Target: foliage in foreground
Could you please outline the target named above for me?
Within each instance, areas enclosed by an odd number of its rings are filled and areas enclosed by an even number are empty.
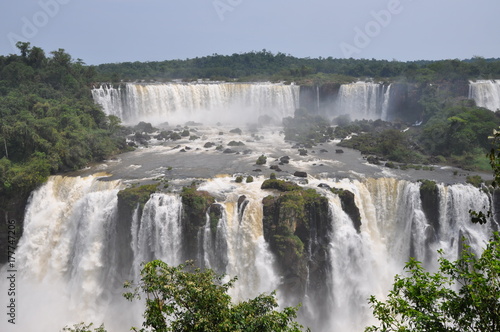
[[[441,257],[439,271],[435,273],[426,272],[419,261],[412,259],[408,262],[405,269],[409,276],[396,276],[394,284],[385,302],[377,300],[373,295],[369,300],[376,318],[380,321],[380,325],[368,327],[366,332],[411,331],[441,331],[445,332],[474,331],[500,331],[500,236],[496,233],[479,259],[467,246],[462,252],[462,257],[453,262]]]
[[[173,267],[160,260],[155,260],[145,264],[141,272],[141,280],[138,284],[126,283],[124,287],[132,290],[123,295],[129,300],[140,299],[145,299],[144,323],[142,328],[134,327],[130,330],[142,332],[151,331],[164,332],[168,331],[185,332],[230,332],[301,332],[304,328],[293,320],[297,317],[298,307],[287,307],[280,311],[275,310],[278,306],[274,292],[268,295],[262,294],[253,299],[234,304],[228,292],[238,278],[234,278],[227,281],[224,275],[218,275],[212,270],[195,268],[192,262]],[[106,332],[103,325],[92,330],[93,324],[78,323],[71,327],[65,327],[62,332]]]
[[[298,307],[289,307],[276,312],[277,304],[274,293],[268,295],[262,294],[253,299],[236,304],[232,303],[228,290],[234,285],[236,278],[230,280],[226,282],[223,275],[217,275],[213,270],[194,268],[192,263],[182,264],[176,267],[172,267],[159,260],[146,263],[141,272],[141,282],[135,286],[127,282],[126,287],[134,289],[123,295],[129,300],[145,298],[146,307],[143,328],[133,330],[140,331],[274,331],[301,331],[302,327],[294,321]]]

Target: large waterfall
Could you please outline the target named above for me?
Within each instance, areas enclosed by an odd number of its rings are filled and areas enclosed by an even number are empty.
[[[63,326],[84,321],[99,324],[104,321],[109,331],[125,331],[131,326],[140,326],[142,308],[136,303],[132,304],[121,297],[123,280],[137,279],[140,262],[157,257],[173,265],[182,262],[184,245],[181,225],[182,203],[177,193],[155,193],[141,209],[134,209],[127,215],[120,209],[117,194],[123,184],[119,181],[105,181],[96,176],[82,177],[54,176],[31,196],[26,212],[24,231],[16,253],[20,274],[19,312],[23,317],[15,327],[9,326],[9,331],[59,331]],[[287,305],[303,302],[301,320],[315,331],[361,331],[372,320],[366,298],[373,294],[380,297],[386,294],[396,273],[401,273],[403,265],[410,255],[425,262],[430,269],[437,258],[436,250],[441,247],[452,260],[457,257],[461,238],[465,237],[474,250],[480,252],[491,233],[492,225],[473,225],[469,219],[469,209],[482,210],[490,205],[490,196],[469,185],[438,185],[439,202],[434,213],[439,219],[437,225],[428,219],[424,211],[418,183],[386,178],[358,180],[320,180],[330,186],[348,190],[355,194],[355,202],[360,212],[362,224],[358,233],[348,214],[343,210],[339,197],[328,190],[316,187],[321,181],[311,178],[308,185],[328,198],[331,230],[327,261],[321,263],[329,273],[321,290],[326,295],[323,303],[314,302],[307,290],[304,298],[278,291],[281,303]],[[199,187],[217,198],[222,218],[214,228],[207,213],[207,225],[199,231],[198,263],[239,278],[231,295],[236,299],[243,299],[280,288],[282,278],[276,270],[276,260],[263,236],[263,218],[262,199],[273,192],[259,189],[264,178],[258,178],[253,183],[237,184],[232,177],[226,176],[207,181]],[[1,320],[0,329],[6,331],[5,320]],[[327,310],[326,317],[317,313]],[[1,281],[2,290],[6,281]]]
[[[479,80],[475,81],[471,81],[469,91],[469,99],[472,99],[476,101],[477,106],[484,107],[492,111],[496,111],[500,109],[500,80]]]
[[[145,121],[156,123],[162,123],[166,122],[180,124],[191,121],[213,124],[218,122],[227,123],[235,123],[256,122],[260,116],[269,116],[280,124],[282,117],[293,116],[295,110],[298,106],[299,86],[267,83],[207,83],[185,84],[178,83],[166,84],[134,84],[130,83],[116,87],[108,85],[103,85],[92,90],[92,94],[95,101],[103,106],[104,111],[109,115],[118,116],[124,122],[130,124]]]
[[[356,82],[349,84],[344,84],[340,86],[336,103],[334,110],[334,115],[349,115],[351,119],[362,119],[373,120],[380,119],[385,121],[389,119],[390,96],[390,89],[391,85],[386,86],[380,83],[364,82]]]
[[[15,326],[3,326],[4,320],[0,323],[1,331],[58,331],[67,324],[88,320],[102,321],[108,313],[104,311],[119,309],[111,304],[115,297],[112,293],[117,291],[117,285],[123,282],[122,266],[118,258],[121,247],[118,243],[120,239],[117,221],[117,193],[122,185],[118,181],[98,181],[98,175],[84,178],[55,176],[50,178],[48,182],[32,194],[25,214],[24,233],[19,242],[16,254],[17,268],[19,272],[18,285],[18,319]]]

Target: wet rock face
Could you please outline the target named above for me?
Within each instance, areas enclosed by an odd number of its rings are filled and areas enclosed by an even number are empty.
[[[199,191],[194,187],[185,187],[181,194],[183,209],[182,214],[183,240],[185,251],[184,255],[186,259],[196,260],[199,249],[199,243],[198,239],[199,231],[206,225],[206,214],[210,207],[215,203],[215,199],[207,191]]]
[[[362,224],[360,212],[355,202],[355,195],[351,191],[342,189],[333,188],[331,191],[339,196],[341,202],[342,208],[347,215],[349,216],[353,223],[353,225],[357,232],[360,233]]]
[[[241,195],[238,199],[237,203],[238,211],[239,215],[243,215],[246,208],[249,202],[247,199],[248,198],[244,195]]]
[[[440,210],[439,208],[440,204],[439,195],[439,191],[437,185],[434,181],[422,180],[420,188],[420,196],[422,203],[422,208],[424,212],[427,219],[430,223],[435,233],[435,236],[439,236],[440,227],[439,223],[440,215]]]
[[[288,156],[284,156],[279,159],[280,163],[284,164],[288,164],[290,160],[290,157]]]
[[[493,202],[492,202],[494,217],[492,223],[493,221],[493,230],[497,232],[499,231],[500,227],[499,228],[500,220],[500,188],[499,190],[498,188],[494,190],[492,197]]]
[[[307,286],[307,295],[320,303],[326,303],[324,288],[328,275],[329,263],[328,245],[331,232],[331,224],[329,220],[329,210],[327,198],[320,195],[314,190],[299,190],[283,193],[279,196],[267,196],[263,201],[263,218],[264,236],[275,256],[283,279],[282,290],[297,295],[300,300],[305,296]]]
[[[307,173],[302,171],[296,171],[294,174],[294,176],[303,178],[307,178]]]
[[[28,199],[30,193],[22,193],[10,197],[4,196],[0,196],[0,266],[8,261],[8,246],[17,246],[17,243],[21,237],[23,229],[24,214]],[[15,234],[10,233],[12,242],[9,239],[9,230],[15,232]]]

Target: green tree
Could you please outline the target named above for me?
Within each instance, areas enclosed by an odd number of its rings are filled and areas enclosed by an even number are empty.
[[[145,320],[142,329],[136,331],[222,331],[290,331],[297,332],[302,330],[302,326],[294,322],[298,307],[287,307],[281,311],[277,311],[277,302],[274,293],[268,295],[262,294],[253,299],[234,304],[228,292],[234,285],[236,278],[226,281],[224,275],[218,275],[213,271],[209,269],[202,270],[194,267],[190,262],[173,267],[159,260],[156,260],[145,264],[141,272],[141,281],[134,287],[131,283],[127,283],[126,287],[134,289],[124,295],[127,299],[144,298],[146,306],[144,316]]]
[[[381,301],[372,296],[369,301],[373,309],[374,316],[380,321],[380,325],[368,327],[366,331],[374,332],[405,331],[436,331],[451,332],[482,331],[486,332],[500,331],[500,236],[495,234],[482,254],[479,258],[473,253],[469,247],[465,246],[461,256],[458,260],[453,262],[441,257],[439,271],[435,273],[426,272],[419,261],[412,259],[407,263],[405,269],[407,276],[397,275],[391,291],[385,301]]]
[[[451,261],[441,256],[439,260],[439,270],[434,273],[427,272],[417,260],[411,258],[405,267],[406,275],[396,275],[392,289],[384,302],[372,296],[369,300],[374,315],[381,323],[377,326],[366,327],[366,332],[415,331],[461,332],[472,331],[485,332],[500,331],[500,237],[499,233],[494,233],[486,248],[479,257],[472,250],[465,242],[459,258],[455,261]],[[494,147],[488,155],[495,176],[494,187],[500,182],[500,131],[494,131],[494,135],[490,138],[494,139]],[[491,211],[486,214],[470,211],[472,222],[483,224],[492,216]]]

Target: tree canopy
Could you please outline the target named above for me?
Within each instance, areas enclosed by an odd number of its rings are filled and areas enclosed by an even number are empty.
[[[415,61],[407,62],[370,59],[338,59],[330,57],[326,58],[299,58],[279,52],[274,53],[265,50],[227,55],[215,54],[208,56],[182,60],[172,60],[149,62],[129,62],[97,65],[96,70],[102,75],[115,80],[122,79],[128,81],[133,81],[141,79],[150,80],[157,80],[188,79],[205,78],[215,80],[227,80],[236,79],[249,81],[258,80],[290,80],[304,82],[312,79],[319,80],[323,79],[339,81],[347,81],[365,77],[378,78],[403,78],[409,81],[421,83],[444,80],[452,81],[482,78],[486,79],[500,76],[500,60],[477,57],[466,60]]]
[[[139,283],[127,282],[124,286],[131,291],[126,293],[124,297],[131,301],[139,299],[144,300],[145,306],[143,328],[132,327],[132,330],[140,332],[152,331],[165,332],[169,331],[180,332],[296,332],[303,331],[303,327],[295,321],[298,307],[287,307],[279,311],[275,293],[267,294],[261,294],[252,299],[235,303],[227,292],[235,285],[237,278],[229,279],[224,275],[216,274],[212,269],[205,269],[195,268],[192,261],[178,266],[171,266],[160,260],[156,260],[145,263],[141,271]],[[78,323],[72,327],[65,327],[62,331],[75,332],[91,332],[93,324]],[[94,332],[106,332],[104,325],[93,329]]]
[[[280,311],[275,310],[278,306],[274,293],[268,295],[262,294],[255,298],[237,303],[233,303],[228,292],[234,285],[236,278],[225,281],[225,276],[216,274],[213,270],[194,268],[192,263],[182,264],[176,267],[172,267],[159,260],[155,260],[145,264],[141,272],[141,280],[132,291],[123,295],[128,299],[145,298],[146,307],[144,315],[145,320],[142,329],[135,329],[141,331],[178,331],[203,332],[216,331],[275,332],[284,331],[297,332],[302,331],[302,327],[294,321],[298,307],[288,307]],[[133,287],[129,282],[126,287]]]
[[[381,301],[372,296],[369,301],[373,309],[375,317],[380,321],[380,325],[368,327],[366,332],[413,331],[467,332],[472,331],[490,332],[500,330],[500,236],[495,234],[479,258],[466,245],[461,256],[457,261],[449,261],[441,256],[439,271],[435,273],[426,272],[419,261],[412,259],[405,266],[406,276],[396,275],[393,287],[385,301]]]
[[[99,106],[94,103],[90,93],[91,83],[97,79],[94,67],[85,66],[80,60],[75,61],[62,49],[52,52],[47,56],[41,48],[31,47],[29,43],[19,42],[20,55],[0,56],[0,196],[21,192],[28,193],[41,183],[53,172],[79,169],[91,161],[98,161],[125,148],[125,139],[119,133],[119,118],[106,116]]]

